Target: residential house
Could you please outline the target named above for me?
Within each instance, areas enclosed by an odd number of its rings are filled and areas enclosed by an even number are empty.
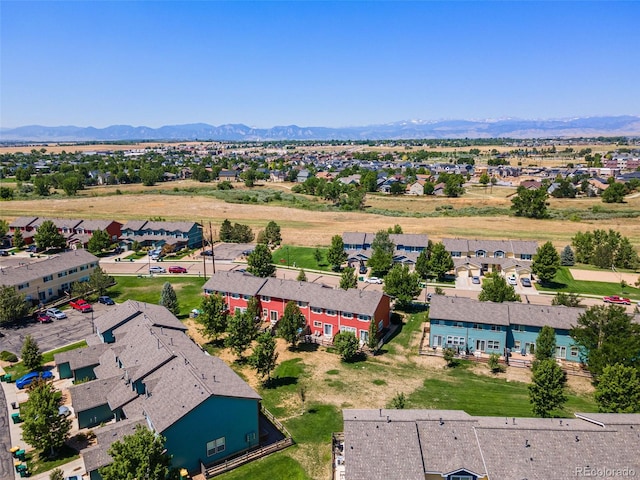
[[[73,228],[73,232],[69,237],[67,241],[69,245],[81,245],[82,247],[86,247],[88,242],[96,230],[101,230],[107,232],[113,244],[117,242],[121,234],[122,223],[111,220],[83,220]]]
[[[344,409],[343,413],[344,425],[343,440],[334,442],[333,462],[335,478],[347,480],[505,480],[522,479],[567,480],[579,477],[598,477],[605,478],[632,477],[640,471],[640,457],[638,447],[638,430],[640,426],[640,414],[577,413],[570,419],[489,417],[471,416],[464,411],[442,410],[392,410],[384,409],[366,410]]]
[[[272,278],[262,278],[239,272],[230,271],[215,273],[202,287],[206,295],[217,294],[222,296],[231,312],[246,311],[248,301],[253,297],[258,299],[263,321],[268,321],[275,326],[282,316],[287,303],[294,300],[307,321],[307,333],[331,343],[336,334],[342,331],[351,331],[364,343],[368,341],[369,326],[371,321],[377,322],[379,333],[389,328],[390,316],[390,298],[378,290],[336,289],[319,284]]]
[[[111,220],[98,220],[66,219],[42,217],[19,217],[10,223],[10,231],[12,235],[16,230],[20,230],[26,244],[31,244],[38,227],[45,221],[52,221],[60,234],[64,236],[68,245],[79,245],[85,247],[94,232],[99,229],[107,232],[115,243],[120,235],[121,223]]]
[[[408,185],[407,186],[406,190],[406,194],[411,195],[424,195],[424,188],[426,181],[427,180],[419,179],[414,182]]]
[[[534,353],[537,337],[543,326],[549,326],[554,329],[556,336],[556,359],[562,362],[580,363],[583,359],[580,349],[569,335],[571,328],[577,324],[578,317],[585,312],[583,308],[560,306],[546,306],[513,302],[498,303],[478,301],[474,299],[434,295],[431,300],[429,346],[435,349],[451,347],[461,352],[484,354],[496,353],[506,357],[511,353],[526,357]]]
[[[303,169],[298,172],[296,179],[296,183],[303,183],[308,179],[312,176],[311,175],[310,171],[306,169]]]
[[[202,226],[196,222],[175,222],[136,220],[126,222],[121,230],[120,243],[122,247],[130,249],[133,243],[137,241],[141,246],[158,248],[167,244],[173,246],[175,251],[184,248],[197,248],[202,246]]]
[[[389,239],[394,245],[394,254],[393,259],[394,263],[399,263],[414,266],[420,253],[428,247],[428,236],[425,234],[389,234]],[[349,232],[344,232],[342,237],[344,248],[348,255],[348,262],[352,262],[368,261],[372,253],[372,244],[375,237],[375,233]]]
[[[25,262],[15,265],[0,268],[0,285],[14,287],[17,293],[24,295],[27,301],[35,304],[49,302],[59,297],[70,294],[72,283],[88,281],[90,276],[98,266],[98,258],[84,250],[75,250]]]
[[[446,184],[442,182],[441,182],[439,183],[438,183],[434,186],[433,195],[440,196],[444,196],[445,192]]]
[[[501,272],[507,275],[514,274],[518,277],[531,275],[531,262],[537,251],[538,245],[536,241],[509,240],[472,240],[456,238],[445,238],[441,241],[453,259],[456,276],[478,276],[486,272]]]
[[[257,447],[260,440],[260,396],[221,360],[204,352],[186,334],[181,322],[162,307],[130,300],[109,310],[106,314],[96,319],[95,324],[98,335],[89,339],[89,353],[84,349],[57,354],[54,359],[61,375],[94,379],[72,386],[69,391],[80,428],[90,428],[108,422],[113,424],[95,430],[99,444],[85,452],[87,468],[93,480],[101,478],[97,469],[111,462],[107,452],[109,445],[140,423],[166,438],[166,449],[176,467],[199,472],[202,465],[215,463]]]
[[[218,180],[221,181],[238,181],[240,180],[239,173],[238,171],[234,170],[222,169],[218,174]]]

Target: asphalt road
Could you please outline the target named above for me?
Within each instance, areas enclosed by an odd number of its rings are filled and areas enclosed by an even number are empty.
[[[14,479],[13,466],[13,459],[9,450],[12,446],[11,443],[9,421],[9,413],[7,408],[6,399],[3,389],[0,387],[0,479],[5,480]]]

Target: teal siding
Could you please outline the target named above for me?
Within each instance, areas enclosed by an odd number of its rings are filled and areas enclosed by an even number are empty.
[[[89,471],[89,476],[90,480],[102,480],[102,478],[98,470],[94,470],[90,472]]]
[[[106,403],[97,407],[77,413],[79,428],[88,428],[96,426],[103,422],[109,421],[113,419],[113,414]]]
[[[70,366],[71,365],[67,362],[60,364],[57,365],[58,372],[60,379],[63,379],[72,378],[72,372]]]
[[[511,325],[511,332],[512,339],[509,341],[507,346],[515,353],[531,355],[535,352],[535,347],[530,346],[534,346],[541,328],[539,327],[529,326]],[[570,335],[568,330],[555,329],[556,339],[557,351],[557,358],[568,361],[576,362],[580,362],[580,353],[579,349],[571,349],[576,346]]]
[[[478,349],[487,353],[498,353],[502,355],[506,346],[507,330],[506,326],[495,326],[493,331],[491,325],[465,322],[454,322],[435,319],[431,321],[430,334],[430,346],[438,344],[442,347],[451,347],[461,351],[467,351],[471,354]],[[442,338],[439,342],[437,337]]]
[[[179,468],[185,468],[190,471],[198,470],[200,460],[208,464],[254,447],[258,446],[259,438],[259,404],[258,400],[226,397],[211,397],[164,431],[159,433],[166,437],[166,448],[172,456],[172,466]],[[207,458],[207,443],[222,437],[225,437],[225,450]],[[256,433],[253,440],[247,442],[247,434]]]
[[[74,372],[74,381],[95,380],[96,378],[94,371],[94,366],[89,366],[91,367],[86,367],[78,369]]]

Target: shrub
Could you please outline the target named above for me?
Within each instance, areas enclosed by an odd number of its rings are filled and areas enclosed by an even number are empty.
[[[16,362],[18,361],[18,357],[13,353],[8,351],[3,351],[1,352],[0,353],[0,360],[5,361],[12,362],[10,363]]]

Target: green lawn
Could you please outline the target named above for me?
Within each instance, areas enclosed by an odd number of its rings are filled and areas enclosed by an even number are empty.
[[[53,358],[55,354],[84,347],[87,346],[86,341],[82,340],[82,341],[72,344],[47,352],[43,353],[43,364],[53,361]],[[11,374],[13,379],[17,379],[29,372],[22,362],[19,362],[15,364],[4,368],[5,372]]]
[[[561,267],[556,274],[552,284],[543,287],[536,282],[535,286],[537,290],[549,292],[559,292],[596,295],[599,296],[622,295],[636,299],[640,299],[640,289],[628,286],[622,290],[619,283],[591,281],[580,281],[574,279],[568,267]]]
[[[280,479],[297,480],[309,480],[310,478],[299,463],[288,455],[290,450],[296,447],[291,447],[283,452],[279,452],[262,459],[247,464],[225,474],[221,475],[215,478],[222,480],[243,480],[247,479],[256,480],[276,480]]]
[[[441,372],[437,378],[429,378],[424,381],[423,387],[415,391],[408,396],[408,408],[443,409],[465,410],[469,415],[492,416],[530,417],[534,415],[530,407],[527,384],[514,381],[507,381],[499,375],[492,377],[475,374],[469,370],[470,362],[461,362],[458,366]],[[568,417],[577,411],[597,411],[595,400],[591,397],[579,396],[569,392],[567,402],[563,411],[555,412],[557,416]]]
[[[324,248],[318,248],[323,255],[319,264],[315,259],[314,254],[316,248],[310,247],[303,247],[288,245],[283,245],[272,253],[273,263],[279,266],[285,266],[287,265],[310,270],[314,270],[331,271],[331,267],[327,264],[326,254],[328,249]]]
[[[397,353],[397,345],[406,349],[409,348],[409,344],[412,337],[415,333],[420,331],[423,323],[428,319],[428,311],[419,311],[417,312],[410,312],[406,314],[401,328],[397,330],[395,335],[382,349],[391,353]]]
[[[202,287],[206,280],[202,277],[174,277],[159,275],[152,278],[146,277],[140,278],[136,276],[113,276],[117,283],[107,291],[111,297],[119,303],[132,299],[143,302],[158,304],[160,300],[162,288],[165,282],[169,282],[173,287],[176,293],[180,307],[180,311],[179,318],[187,318],[191,310],[200,306],[202,299]]]
[[[46,455],[40,455],[33,452],[26,454],[26,462],[29,467],[31,475],[43,473],[66,464],[80,457],[79,453],[74,449],[66,445],[64,445],[58,452],[58,453],[54,458],[50,458]]]

